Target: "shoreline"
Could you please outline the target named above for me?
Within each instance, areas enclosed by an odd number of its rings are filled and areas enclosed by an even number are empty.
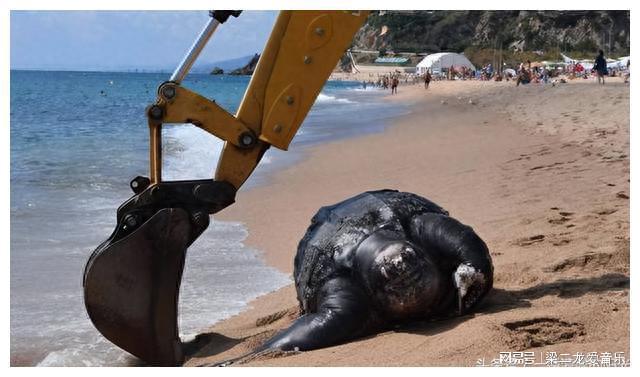
[[[239,192],[237,204],[217,216],[224,221],[242,221],[250,232],[244,244],[259,250],[266,264],[290,274],[296,246],[316,209],[367,190],[393,188],[423,195],[448,209],[454,217],[473,227],[489,245],[496,268],[495,294],[487,300],[487,309],[463,321],[421,327],[412,333],[388,332],[335,347],[285,357],[254,360],[248,365],[474,365],[476,357],[496,357],[499,351],[523,348],[528,340],[526,331],[509,330],[507,325],[519,319],[551,317],[550,322],[536,321],[531,326],[568,331],[570,342],[546,339],[535,349],[624,351],[629,351],[628,304],[629,88],[614,82],[605,89],[576,81],[559,87],[533,85],[517,88],[510,83],[476,82],[436,82],[427,92],[420,86],[399,88],[400,94],[386,100],[409,102],[412,113],[398,117],[379,134],[339,140],[306,148],[296,163],[272,175],[267,184]],[[295,290],[289,285],[248,303],[245,311],[215,324],[210,330],[216,335],[185,365],[198,365],[241,355],[291,322],[296,316]],[[587,109],[594,123],[581,118],[581,108],[591,105],[591,98],[570,98],[588,90],[598,90],[606,96],[602,115]],[[577,289],[575,285],[557,285],[569,278],[601,293],[579,292],[570,309],[561,297],[564,289]],[[601,324],[588,315],[593,308],[607,310],[613,319]],[[597,330],[617,334],[618,342],[596,334]],[[406,349],[409,344],[426,346],[425,351]],[[465,349],[465,356],[451,357],[452,351]],[[547,111],[528,106],[532,99]],[[402,356],[390,351],[398,348],[404,349]],[[545,259],[553,249],[553,258]]]
[[[349,93],[355,89],[343,89],[326,96],[335,101],[340,105],[344,105],[345,101],[350,106],[365,106],[371,111],[371,104],[378,105],[377,112],[381,104],[384,111],[388,111],[394,115],[378,119],[372,124],[359,119],[350,133],[333,133],[335,126],[330,125],[339,120],[334,114],[328,119],[323,119],[323,124],[319,126],[317,117],[323,110],[311,110],[308,118],[316,118],[312,121],[308,120],[303,124],[286,152],[275,147],[270,148],[263,158],[271,161],[265,165],[259,164],[254,172],[240,190],[240,192],[247,192],[263,186],[268,186],[277,174],[281,171],[298,164],[309,157],[309,151],[320,146],[373,134],[383,133],[386,129],[392,126],[394,119],[409,112],[409,106],[390,102],[386,99],[390,96],[380,88],[366,90],[371,93],[354,97]],[[307,130],[321,133],[315,136],[302,135]],[[333,95],[340,96],[337,100]]]

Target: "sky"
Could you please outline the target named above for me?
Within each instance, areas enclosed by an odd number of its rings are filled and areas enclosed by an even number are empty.
[[[170,71],[175,68],[209,19],[208,11],[10,11],[10,69],[75,70],[122,70],[141,69],[156,70],[161,69]],[[277,11],[245,11],[237,19],[232,17],[218,28],[198,59],[198,63],[209,63],[241,57],[261,52],[277,16]]]

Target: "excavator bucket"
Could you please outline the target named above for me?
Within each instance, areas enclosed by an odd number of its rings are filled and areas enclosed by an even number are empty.
[[[182,364],[184,357],[178,331],[178,296],[187,248],[209,225],[209,215],[233,203],[235,190],[230,184],[208,180],[196,181],[163,182],[140,191],[118,209],[118,223],[113,234],[92,253],[85,268],[83,284],[85,305],[90,318],[98,330],[109,340],[121,348],[151,365],[162,366],[174,366]],[[136,178],[144,184],[144,178]]]
[[[179,365],[183,359],[177,327],[177,309],[178,295],[187,247],[191,241],[192,230],[187,212],[179,208],[170,208],[160,210],[141,226],[136,232],[116,242],[108,241],[99,247],[93,254],[86,268],[84,285],[85,303],[89,314],[97,329],[107,338],[115,344],[136,356],[154,365]]]

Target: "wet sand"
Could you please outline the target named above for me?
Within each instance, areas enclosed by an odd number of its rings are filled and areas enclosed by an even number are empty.
[[[558,85],[515,87],[514,82],[434,82],[428,91],[420,86],[400,86],[400,93],[387,99],[411,103],[412,113],[396,119],[386,132],[309,148],[301,162],[274,175],[268,185],[240,192],[234,205],[220,214],[220,219],[246,222],[250,234],[246,243],[263,251],[267,263],[290,274],[297,245],[317,208],[337,202],[364,191],[387,188],[413,192],[437,202],[463,223],[470,224],[489,246],[495,267],[495,288],[475,314],[446,321],[416,323],[334,347],[304,353],[264,355],[235,365],[249,366],[474,366],[481,357],[488,363],[502,352],[534,351],[537,363],[548,351],[557,353],[622,352],[629,358],[629,87],[617,79],[611,79],[604,87],[580,80]],[[196,366],[240,356],[292,322],[298,311],[293,285],[251,302],[247,311],[214,325],[202,341],[204,345],[185,365]]]

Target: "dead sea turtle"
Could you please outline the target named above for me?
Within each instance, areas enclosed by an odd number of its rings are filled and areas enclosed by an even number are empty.
[[[288,328],[275,335],[254,352],[261,352],[271,350],[309,350],[335,345],[392,325],[408,321],[441,318],[468,313],[487,293],[493,285],[493,266],[487,246],[471,228],[450,217],[446,211],[434,203],[417,195],[393,190],[383,190],[363,193],[334,205],[321,208],[311,220],[311,224],[299,244],[294,263],[294,279],[302,315]]]

